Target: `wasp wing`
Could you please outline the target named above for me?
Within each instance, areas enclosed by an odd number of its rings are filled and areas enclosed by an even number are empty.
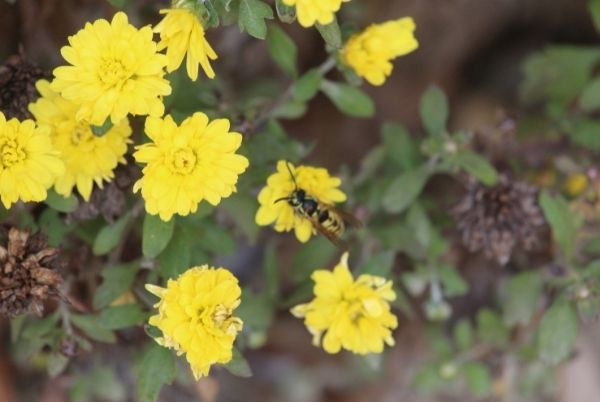
[[[348,250],[349,248],[348,243],[339,237],[339,235],[325,227],[320,223],[316,217],[314,218],[310,217],[306,217],[310,221],[312,225],[318,232],[324,236],[337,247],[343,250]]]
[[[340,216],[345,223],[349,224],[349,225],[357,228],[361,228],[363,227],[363,223],[356,217],[352,214],[344,210],[337,208],[334,206],[328,205],[327,208],[331,210],[334,213]]]

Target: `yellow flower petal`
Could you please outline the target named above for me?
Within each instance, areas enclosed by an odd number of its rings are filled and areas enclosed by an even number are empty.
[[[418,48],[418,42],[414,36],[415,24],[413,18],[408,17],[397,20],[391,21],[380,24],[373,24],[362,32],[351,37],[345,45],[341,52],[342,60],[356,72],[370,83],[377,86],[382,85],[391,73],[393,68],[391,60],[409,53]]]
[[[233,310],[239,305],[241,290],[235,277],[227,269],[204,266],[190,268],[175,280],[169,280],[166,289],[150,284],[146,284],[146,289],[161,299],[157,304],[158,314],[150,317],[149,324],[158,328],[163,336],[155,339],[159,344],[175,350],[179,356],[184,353],[196,379],[208,375],[211,366],[215,364],[223,364],[231,361],[233,344],[243,325],[242,321],[233,315]]]
[[[342,348],[357,354],[379,353],[383,351],[384,344],[393,345],[391,330],[397,327],[397,319],[391,312],[388,300],[383,296],[392,291],[391,282],[381,277],[366,275],[361,275],[357,280],[353,279],[347,264],[348,256],[346,252],[333,272],[326,270],[317,270],[312,274],[312,278],[315,283],[314,290],[315,298],[308,303],[298,305],[291,309],[292,314],[299,318],[304,318],[304,322],[318,347],[320,336],[324,333],[323,342],[323,349],[329,353],[338,353]]]

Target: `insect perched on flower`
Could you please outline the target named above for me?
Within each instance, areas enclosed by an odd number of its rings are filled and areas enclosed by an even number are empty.
[[[356,226],[361,226],[361,222],[350,214],[333,206],[334,202],[344,201],[347,197],[337,187],[341,182],[339,178],[330,177],[325,169],[306,166],[293,167],[291,163],[284,161],[278,161],[278,171],[268,179],[268,184],[259,195],[259,201],[261,205],[257,213],[256,220],[259,225],[267,225],[275,221],[275,230],[280,231],[288,231],[294,228],[298,239],[303,242],[307,241],[313,232],[319,232],[340,248],[346,248],[345,242],[341,239],[346,223]]]

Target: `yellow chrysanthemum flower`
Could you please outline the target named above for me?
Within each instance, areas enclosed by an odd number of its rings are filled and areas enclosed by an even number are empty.
[[[283,0],[283,3],[289,6],[295,6],[298,20],[301,26],[306,27],[310,27],[318,23],[322,25],[327,25],[333,22],[335,14],[340,9],[343,2],[347,2],[351,0]]]
[[[344,253],[339,263],[333,271],[325,270],[317,270],[312,274],[312,278],[315,283],[314,289],[315,297],[311,302],[294,307],[291,311],[296,317],[303,318],[306,326],[313,336],[313,344],[319,347],[324,332],[323,347],[326,352],[334,354],[339,352],[343,348],[357,354],[380,353],[384,350],[384,343],[393,346],[395,342],[390,332],[397,327],[397,317],[391,313],[389,302],[395,299],[396,295],[392,288],[392,282],[381,277],[363,274],[355,280],[350,272],[347,264],[348,254]]]
[[[0,111],[0,197],[4,207],[8,209],[11,205],[19,200],[26,201],[44,201],[47,196],[47,189],[53,185],[56,178],[64,173],[64,165],[59,157],[59,153],[52,145],[47,129],[37,127],[32,119],[21,122],[16,119],[6,120],[4,114]]]
[[[386,77],[390,75],[393,69],[392,60],[400,56],[408,54],[418,48],[418,42],[414,36],[415,24],[412,18],[407,17],[398,20],[372,25],[362,32],[351,37],[341,51],[343,61],[355,71],[359,76],[363,77],[373,85],[379,86],[385,82]]]
[[[126,118],[122,120],[102,136],[94,135],[88,122],[78,122],[75,118],[78,106],[72,102],[65,99],[56,92],[52,90],[48,81],[42,80],[35,84],[41,96],[36,102],[29,105],[30,110],[41,127],[45,127],[49,129],[52,142],[55,148],[60,152],[66,168],[64,174],[58,177],[55,184],[56,192],[66,197],[71,196],[74,186],[87,202],[90,198],[94,181],[101,189],[104,181],[111,181],[114,177],[114,170],[119,163],[126,163],[125,156],[132,131]]]
[[[240,318],[233,316],[233,310],[239,306],[241,293],[238,281],[231,272],[223,268],[215,268],[204,265],[191,268],[174,280],[169,280],[165,289],[148,283],[146,289],[160,298],[159,302],[154,306],[158,308],[158,315],[151,316],[149,323],[159,329],[163,336],[155,340],[161,345],[176,350],[178,355],[185,354],[196,379],[208,375],[211,365],[228,363],[232,358],[233,345],[238,332],[242,330],[243,323]]]
[[[127,17],[122,11],[115,15],[110,23],[104,19],[97,20],[93,23],[87,23],[83,29],[69,39],[70,46],[66,46],[61,49],[61,54],[70,65],[58,67],[54,71],[55,78],[51,87],[65,98],[79,105],[76,117],[77,121],[85,120],[96,126],[101,126],[109,116],[114,125],[129,114],[140,115],[163,116],[164,106],[161,98],[171,93],[170,83],[164,78],[167,56],[157,53],[157,45],[152,39],[153,33],[151,27],[147,26],[139,29],[128,23]]]
[[[294,208],[286,202],[274,202],[277,200],[289,196],[295,190],[294,177],[299,189],[305,190],[307,195],[315,198],[325,204],[332,205],[346,200],[346,195],[338,188],[342,181],[336,177],[331,177],[326,169],[300,165],[296,167],[288,162],[291,173],[286,165],[286,161],[277,161],[277,172],[271,175],[267,180],[267,186],[260,191],[258,198],[260,206],[256,214],[255,220],[258,225],[265,226],[275,223],[274,229],[279,232],[287,232],[293,229],[298,240],[302,242],[307,242],[315,231],[310,221],[301,215],[295,212]]]
[[[134,184],[134,193],[140,190],[146,204],[146,211],[153,215],[158,214],[162,220],[169,221],[174,214],[187,215],[196,211],[199,202],[205,200],[212,205],[218,205],[222,198],[226,198],[236,191],[238,176],[245,171],[249,163],[245,157],[235,153],[241,145],[242,135],[235,132],[229,132],[230,124],[227,119],[218,119],[211,122],[204,113],[195,113],[178,126],[169,115],[163,119],[151,117],[146,118],[145,131],[153,142],[136,147],[134,157],[137,162],[146,164],[143,170],[143,177]]]
[[[167,70],[169,73],[178,69],[187,53],[186,68],[188,76],[194,81],[198,78],[198,65],[200,64],[207,76],[212,79],[216,76],[210,64],[210,60],[217,60],[217,55],[205,37],[205,31],[200,20],[191,10],[185,9],[166,9],[159,12],[166,14],[162,21],[154,28],[154,32],[160,33],[161,40],[158,45],[158,50],[168,49],[166,53],[168,59]]]

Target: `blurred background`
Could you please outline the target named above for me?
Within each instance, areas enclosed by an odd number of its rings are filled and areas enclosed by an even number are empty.
[[[423,131],[419,115],[419,98],[431,84],[438,84],[450,99],[450,126],[480,133],[481,147],[492,161],[502,165],[506,152],[524,153],[533,169],[542,169],[551,150],[523,140],[515,149],[512,124],[532,109],[520,101],[523,65],[528,56],[549,44],[594,45],[599,41],[585,2],[572,0],[354,0],[343,8],[339,18],[359,28],[375,22],[411,15],[417,24],[416,37],[421,45],[417,51],[394,62],[394,72],[382,88],[362,85],[376,103],[376,117],[356,119],[341,115],[326,97],[318,94],[302,118],[282,122],[289,135],[304,144],[314,144],[309,159],[315,165],[326,166],[334,172],[358,170],[363,159],[379,143],[381,124],[390,120],[401,124],[418,138]],[[419,369],[433,355],[427,322],[414,300],[410,302],[416,314],[399,313],[396,345],[379,361],[360,359],[346,352],[331,357],[310,344],[310,336],[300,321],[279,310],[260,347],[244,353],[255,375],[250,378],[234,377],[221,369],[214,376],[196,383],[182,377],[175,386],[165,387],[159,400],[179,402],[203,400],[208,402],[407,402],[485,400],[485,401],[523,401],[600,402],[600,326],[593,322],[581,328],[575,356],[554,375],[544,378],[550,382],[525,399],[502,391],[512,362],[493,362],[504,369],[493,375],[492,394],[482,399],[452,390],[433,394],[419,392],[413,381]],[[33,362],[18,364],[12,356],[8,320],[0,319],[0,402],[67,402],[75,385],[77,370],[94,373],[86,386],[101,389],[96,394],[86,398],[99,401],[132,401],[133,377],[128,369],[128,348],[145,337],[124,331],[117,345],[95,345],[94,358],[83,358],[70,374],[50,378],[39,368],[45,364]],[[117,10],[105,0],[0,0],[0,61],[19,52],[47,71],[61,63],[59,49],[86,21],[109,17]],[[234,98],[248,84],[266,78],[285,86],[286,78],[270,59],[264,42],[240,33],[236,26],[220,27],[207,33],[220,58],[213,65],[219,76],[226,80]],[[454,316],[468,316],[479,306],[492,305],[490,291],[504,268],[490,265],[482,256],[460,256],[460,271],[470,286],[469,294],[451,300]],[[326,57],[322,37],[313,29],[303,29],[298,24],[281,25],[298,46],[300,72],[319,65]],[[226,259],[245,282],[259,281],[256,267],[262,263],[261,244],[274,235],[270,229],[254,245],[239,245],[237,254]],[[128,0],[126,11],[134,25],[155,24],[158,20],[157,10],[167,5],[164,1]],[[441,208],[452,208],[461,193],[444,180],[431,180],[426,192],[440,195]],[[299,248],[292,238],[276,243],[283,255]],[[485,137],[492,130],[496,136]]]

